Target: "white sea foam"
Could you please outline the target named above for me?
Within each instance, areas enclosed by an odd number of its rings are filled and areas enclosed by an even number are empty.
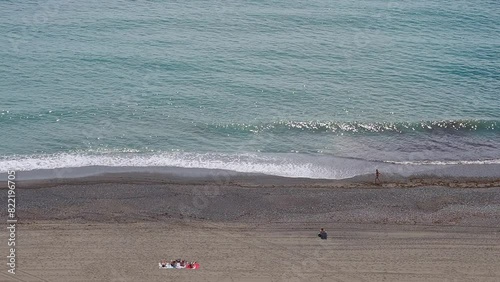
[[[260,173],[288,177],[298,177],[322,179],[343,179],[352,177],[369,171],[369,165],[362,165],[362,161],[351,161],[351,165],[336,166],[331,162],[322,162],[312,163],[310,158],[279,157],[270,155],[240,154],[236,155],[208,153],[204,154],[194,153],[176,152],[172,153],[146,154],[75,154],[59,153],[61,154],[6,157],[0,160],[0,171],[4,172],[11,169],[19,171],[27,171],[63,168],[74,168],[94,166],[117,167],[170,167],[220,169],[246,173]]]
[[[471,166],[484,165],[496,165],[500,164],[498,159],[475,161],[387,161],[383,162],[325,156],[298,154],[238,154],[204,153],[170,152],[152,153],[114,152],[91,152],[69,153],[23,156],[10,156],[0,157],[0,173],[8,170],[29,171],[94,167],[127,168],[133,171],[137,168],[143,170],[149,168],[175,167],[182,168],[217,169],[246,173],[259,173],[278,176],[298,178],[331,179],[345,179],[361,175],[372,174],[376,168],[381,170],[386,174],[394,174],[404,176],[416,174],[436,174],[462,176],[468,173]],[[480,172],[469,173],[471,176],[482,173]],[[487,175],[497,175],[498,173],[492,172]]]
[[[404,165],[420,165],[418,166],[427,165],[445,166],[456,165],[483,165],[496,164],[500,164],[500,159],[490,159],[488,160],[464,160],[442,161],[385,161],[385,163]]]

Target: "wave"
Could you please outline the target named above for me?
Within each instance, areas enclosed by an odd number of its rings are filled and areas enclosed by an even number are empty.
[[[270,132],[276,133],[282,131],[292,130],[325,133],[323,132],[340,133],[399,133],[422,132],[445,132],[449,133],[460,132],[500,132],[500,121],[486,120],[445,120],[441,121],[402,122],[345,122],[323,121],[279,121],[268,123],[250,124],[242,123],[220,124],[199,124],[198,127],[226,132],[229,131],[236,131],[253,133]]]

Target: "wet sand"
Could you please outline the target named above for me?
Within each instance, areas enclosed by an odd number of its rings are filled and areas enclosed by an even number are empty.
[[[339,182],[292,179],[281,181],[277,178],[228,178],[212,180],[175,179],[143,174],[132,177],[128,175],[111,175],[90,179],[19,182],[17,189],[17,203],[19,222],[17,232],[18,269],[16,276],[8,276],[5,263],[0,281],[498,281],[500,277],[500,188],[495,188],[495,180],[483,180],[451,181],[440,186],[421,185],[431,180],[397,182],[374,185],[368,182]],[[162,259],[181,258],[200,261],[202,270],[158,269],[158,262]],[[330,239],[323,241],[316,237],[319,227],[326,227]],[[6,202],[6,189],[1,189],[0,201]],[[0,245],[0,252],[7,254],[7,243]]]

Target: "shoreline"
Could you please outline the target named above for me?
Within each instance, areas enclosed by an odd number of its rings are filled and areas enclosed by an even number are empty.
[[[154,175],[159,179],[163,178],[174,179],[179,182],[211,181],[229,178],[255,181],[262,178],[269,182],[281,183],[312,182],[361,182],[368,184],[374,180],[374,173],[377,168],[382,174],[382,180],[386,182],[399,182],[411,179],[428,179],[432,178],[455,179],[460,181],[471,180],[485,180],[500,179],[500,163],[482,164],[399,164],[348,158],[330,158],[318,156],[307,160],[299,159],[293,161],[282,159],[268,163],[263,160],[245,161],[228,162],[227,160],[211,163],[200,163],[193,166],[188,164],[176,166],[143,166],[140,161],[129,166],[123,166],[115,160],[111,160],[107,165],[89,165],[84,162],[79,166],[64,166],[52,168],[54,164],[41,162],[30,165],[37,167],[48,167],[44,169],[39,168],[29,169],[24,163],[4,161],[0,163],[0,183],[7,180],[7,171],[15,168],[18,180],[28,181],[49,181],[57,179],[75,179],[86,178],[90,179],[103,178],[107,175],[131,175],[137,178],[143,178],[143,175]]]
[[[367,189],[394,188],[414,188],[435,186],[453,188],[487,188],[500,187],[500,177],[452,177],[429,175],[417,175],[409,177],[404,177],[397,175],[382,175],[379,183],[375,183],[373,174],[338,180],[326,179],[294,178],[260,174],[240,173],[221,170],[213,170],[211,174],[186,175],[169,173],[137,172],[105,173],[86,177],[38,179],[23,179],[23,172],[19,173],[16,179],[17,185],[26,189],[49,188],[47,187],[105,184],[136,184],[153,185],[153,184],[199,186],[204,185],[226,185],[243,188],[248,187],[253,188],[257,187],[268,188],[292,187],[346,189],[352,188]],[[0,189],[7,189],[7,181],[0,181]],[[186,170],[196,170],[194,169],[182,169]]]

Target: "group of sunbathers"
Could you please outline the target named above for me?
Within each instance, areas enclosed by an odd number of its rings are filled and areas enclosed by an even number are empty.
[[[200,267],[199,263],[195,262],[197,261],[192,262],[188,262],[184,260],[179,259],[168,262],[164,259],[159,263],[159,268],[178,269],[199,269]]]

